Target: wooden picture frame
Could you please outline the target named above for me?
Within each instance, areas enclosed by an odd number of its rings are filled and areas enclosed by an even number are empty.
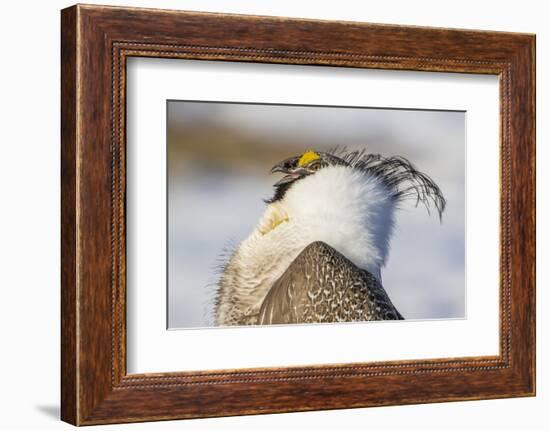
[[[527,396],[535,395],[535,35],[415,27],[111,7],[78,5],[63,10],[61,30],[62,228],[61,420],[81,425],[405,404]],[[332,66],[400,70],[453,72],[497,75],[500,79],[501,180],[500,257],[500,354],[496,356],[276,368],[146,374],[126,374],[125,193],[125,64],[133,56]]]

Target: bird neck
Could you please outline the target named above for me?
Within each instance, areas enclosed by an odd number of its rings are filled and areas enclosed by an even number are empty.
[[[341,166],[333,166],[321,170],[315,174],[298,181],[291,188],[277,207],[268,209],[262,220],[269,220],[274,213],[279,215],[274,220],[284,219],[289,221],[282,223],[273,229],[272,233],[276,234],[279,228],[289,228],[286,233],[287,241],[296,241],[302,248],[315,241],[323,241],[330,245],[360,267],[379,277],[381,268],[387,261],[390,241],[394,226],[394,217],[396,202],[387,187],[378,178],[351,167]],[[280,229],[281,236],[286,232]]]

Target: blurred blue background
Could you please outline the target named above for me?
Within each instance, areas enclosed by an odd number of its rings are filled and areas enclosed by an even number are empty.
[[[465,112],[446,111],[395,110],[385,109],[167,101],[168,179],[168,324],[171,329],[211,326],[210,306],[224,256],[252,231],[265,208],[264,200],[272,195],[272,185],[279,177],[269,176],[269,170],[276,162],[309,149],[327,150],[339,146],[349,149],[363,149],[386,156],[399,155],[408,158],[417,168],[430,176],[441,188],[447,201],[447,207],[441,224],[435,212],[429,215],[423,206],[415,207],[413,202],[403,205],[397,214],[395,233],[391,245],[388,263],[382,272],[383,284],[395,305],[407,319],[463,318],[465,312]]]

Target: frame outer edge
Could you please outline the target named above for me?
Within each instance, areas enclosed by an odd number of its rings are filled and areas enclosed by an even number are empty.
[[[529,334],[531,346],[530,353],[529,373],[530,381],[528,394],[531,396],[536,396],[536,367],[537,363],[536,358],[536,297],[536,232],[536,159],[536,35],[532,35],[528,40],[527,56],[528,58],[527,63],[530,69],[527,78],[527,83],[530,92],[527,103],[529,104],[531,111],[531,121],[527,126],[529,133],[529,145],[531,149],[531,156],[529,161],[530,167],[529,178],[532,182],[532,186],[528,200],[531,207],[530,227],[532,238],[532,242],[530,245],[530,276],[532,277],[528,293],[531,304],[531,312],[529,321],[530,329]]]
[[[533,251],[533,266],[532,270],[533,282],[533,291],[532,295],[533,307],[533,314],[531,322],[532,328],[532,333],[533,349],[531,377],[533,381],[531,395],[536,396],[537,387],[536,356],[536,280],[536,268],[537,264],[536,257],[536,205],[536,154],[537,150],[536,143],[536,59],[536,35],[533,35],[530,45],[530,55],[532,62],[531,78],[533,85],[531,98],[532,110],[532,135],[531,140],[533,148],[533,153],[531,162],[532,168],[532,176],[534,183],[531,199],[533,206],[532,212],[533,234],[534,238]]]
[[[495,371],[494,377],[502,377],[510,387],[507,393],[485,373],[470,377],[474,384],[470,390],[454,393],[450,396],[425,398],[418,395],[386,401],[356,401],[357,393],[351,396],[350,381],[326,385],[327,379],[337,377],[329,374],[325,379],[309,380],[304,390],[311,390],[313,398],[296,406],[288,404],[290,390],[301,400],[303,389],[291,383],[233,382],[216,388],[197,382],[192,388],[152,387],[121,387],[116,374],[107,373],[107,367],[115,367],[114,354],[106,350],[108,332],[114,338],[113,321],[105,317],[117,296],[107,295],[107,258],[96,251],[106,249],[108,228],[91,223],[98,215],[104,217],[110,209],[105,205],[95,208],[93,203],[94,187],[99,185],[102,196],[106,193],[106,184],[111,178],[106,168],[107,131],[93,127],[98,118],[106,125],[109,108],[105,96],[109,64],[92,61],[94,53],[106,59],[112,43],[134,31],[126,24],[129,18],[142,18],[142,12],[156,13],[150,10],[121,8],[104,11],[102,7],[77,5],[62,11],[61,43],[62,47],[61,140],[62,241],[61,254],[62,269],[61,304],[62,312],[61,419],[75,425],[250,414],[449,401],[532,395],[534,391],[534,262],[524,262],[519,268],[524,276],[521,294],[516,290],[515,299],[527,305],[523,321],[515,331],[515,349],[519,346],[529,351],[513,355],[514,367]],[[523,234],[529,241],[520,247],[526,252],[525,258],[534,257],[534,241],[528,236],[534,232],[534,105],[534,81],[517,87],[527,112],[533,114],[532,119],[522,120],[519,129],[530,130],[521,142],[525,145],[525,153],[515,161],[532,169],[527,177],[517,181],[527,188],[516,202],[533,215],[524,226]],[[502,51],[490,61],[516,60],[515,67],[531,76],[520,77],[528,80],[534,78],[534,38],[502,34]],[[178,33],[163,22],[159,26],[159,43],[190,39],[190,47],[197,47],[205,42],[188,27]],[[245,395],[249,389],[282,396],[278,405],[258,406]],[[427,48],[423,42],[416,51],[418,58],[405,68],[412,70],[424,69],[427,59],[423,57]],[[491,33],[483,40],[482,35],[460,32],[451,38],[473,37],[482,48],[487,38],[493,40],[497,36]],[[488,70],[481,48],[473,56],[476,67],[464,71]],[[267,52],[271,62],[294,63],[294,58],[271,55],[268,46],[257,50]],[[234,16],[229,19],[229,29],[251,19]],[[296,25],[314,24],[288,18],[298,34],[306,30]],[[231,61],[248,61],[246,45]],[[173,11],[193,25],[197,15]],[[302,57],[301,47],[292,41],[283,50],[295,51]],[[211,50],[214,54],[195,54],[208,59],[226,58],[220,53]],[[217,48],[239,51],[240,36],[227,47]],[[380,68],[397,68],[402,62],[396,59]],[[366,386],[361,383],[359,394],[370,395]],[[158,406],[168,408],[169,414],[158,414]],[[454,377],[441,374],[441,380],[453,382]],[[334,398],[337,389],[345,395],[343,400]],[[444,59],[433,68],[445,70]],[[278,18],[262,17],[272,25]],[[379,377],[380,382],[403,379]],[[138,21],[142,27],[152,24],[146,20]],[[379,32],[386,27],[372,26],[372,30]],[[458,46],[464,48],[466,41],[460,38]],[[518,108],[517,101],[512,104],[514,114]],[[216,18],[210,14],[205,14],[210,22]],[[326,62],[332,64],[338,62],[330,57]],[[153,399],[158,402],[153,407],[148,403]],[[518,83],[515,72],[513,90]],[[94,81],[86,79],[90,75],[97,77]],[[519,130],[512,126],[513,136]],[[102,280],[97,282],[98,270]],[[110,263],[117,269],[116,260]],[[358,56],[357,49],[350,56]],[[313,64],[322,64],[318,58]],[[463,55],[461,48],[456,55]]]
[[[61,420],[77,426],[79,420],[78,393],[78,377],[77,278],[77,166],[77,111],[78,89],[77,79],[78,43],[78,6],[72,6],[61,11],[61,165],[61,323],[61,407],[60,412]]]
[[[528,165],[529,173],[527,179],[530,183],[530,192],[526,198],[528,207],[530,211],[528,237],[529,256],[527,261],[530,280],[529,288],[525,289],[530,308],[529,313],[529,348],[527,349],[529,353],[528,388],[527,395],[536,397],[537,389],[537,343],[536,324],[537,304],[536,295],[537,273],[537,244],[537,204],[536,197],[537,183],[536,166],[537,162],[536,103],[536,73],[537,67],[536,42],[536,35],[532,35],[527,38],[526,59],[525,64],[528,68],[526,75],[527,95],[526,105],[528,106],[527,124],[526,124],[529,153]]]
[[[536,67],[535,36],[527,36],[514,53],[511,64],[511,96],[512,102],[510,132],[512,141],[511,152],[511,221],[512,234],[511,243],[511,255],[512,311],[512,342],[511,361],[514,372],[514,382],[517,387],[517,393],[521,396],[536,396],[536,300],[535,295],[536,273],[536,199],[535,154],[536,150],[535,135],[535,73]]]

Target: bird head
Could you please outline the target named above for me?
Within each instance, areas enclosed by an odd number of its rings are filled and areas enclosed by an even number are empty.
[[[341,159],[331,154],[309,150],[298,156],[288,158],[278,163],[271,169],[270,173],[275,173],[280,172],[286,174],[286,175],[274,185],[277,186],[293,182],[306,176],[314,173],[324,167],[335,165],[346,165],[347,163],[342,159]]]
[[[272,203],[283,199],[287,191],[298,181],[319,171],[324,168],[332,166],[343,166],[360,171],[380,181],[387,189],[393,199],[400,201],[411,198],[416,200],[416,204],[421,203],[429,210],[430,204],[434,205],[440,217],[445,208],[446,202],[441,191],[437,185],[430,177],[416,169],[407,159],[397,156],[387,158],[377,154],[370,154],[363,150],[355,151],[336,150],[327,152],[309,150],[299,155],[288,158],[272,166],[271,173],[282,173],[286,175],[274,184],[275,190],[274,196],[265,202]]]
[[[275,195],[269,202],[273,202],[281,199],[294,182],[313,174],[325,167],[339,165],[347,165],[346,161],[332,154],[317,151],[309,150],[300,155],[288,158],[278,163],[272,167],[270,173],[281,173],[285,174],[282,179],[273,184],[276,189]]]

